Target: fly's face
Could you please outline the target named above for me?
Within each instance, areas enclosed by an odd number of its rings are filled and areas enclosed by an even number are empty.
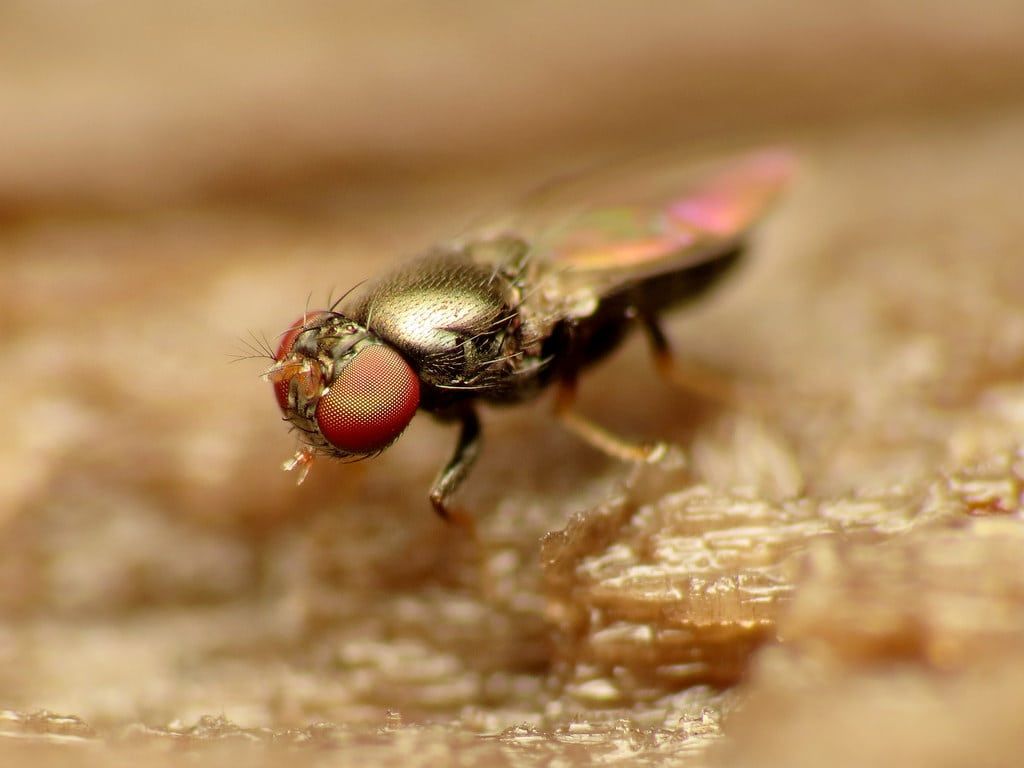
[[[320,452],[337,458],[361,458],[379,453],[399,437],[414,416],[420,402],[420,383],[417,374],[397,351],[342,314],[317,310],[300,317],[282,337],[273,365],[265,377],[272,382],[276,399],[287,420],[298,430],[305,445],[285,466],[289,469],[300,467],[305,471],[315,455]]]

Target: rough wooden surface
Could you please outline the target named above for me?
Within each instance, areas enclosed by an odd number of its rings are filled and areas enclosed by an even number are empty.
[[[885,5],[795,12],[764,1],[741,17],[668,4],[628,13],[603,6],[578,25],[583,4],[521,14],[483,6],[450,31],[455,7],[437,3],[386,21],[370,10],[258,12],[239,27],[228,4],[170,19],[155,7],[102,6],[89,21],[42,4],[15,5],[3,12],[6,104],[0,134],[0,755],[5,765],[171,764],[187,752],[215,764],[334,763],[540,765],[589,761],[734,765],[1009,763],[1020,753],[1024,443],[1024,228],[1018,194],[1024,167],[1018,4],[993,2],[923,15]],[[276,468],[292,447],[256,361],[228,362],[249,329],[277,334],[304,306],[373,273],[541,179],[587,157],[641,151],[676,134],[689,157],[784,139],[803,159],[798,183],[759,237],[751,262],[716,299],[671,321],[678,347],[768,394],[756,407],[728,408],[669,388],[636,342],[583,383],[582,408],[624,433],[669,440],[679,447],[663,465],[636,471],[597,456],[549,424],[548,404],[486,415],[486,452],[461,498],[478,515],[482,546],[435,521],[424,494],[454,435],[422,418],[378,461],[347,467],[319,465],[301,489]],[[521,51],[521,66],[508,75],[509,48]]]

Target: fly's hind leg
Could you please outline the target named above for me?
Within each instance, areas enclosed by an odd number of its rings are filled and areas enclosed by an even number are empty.
[[[671,345],[659,323],[658,318],[650,313],[642,313],[639,318],[650,341],[658,372],[665,380],[678,387],[708,400],[732,407],[748,407],[761,399],[750,387],[741,386],[726,374],[692,362],[680,360],[673,352]]]
[[[672,384],[712,401],[730,407],[745,417],[734,423],[734,433],[738,442],[746,445],[747,482],[752,470],[759,473],[757,482],[783,495],[795,495],[806,486],[792,441],[777,427],[770,426],[774,420],[767,417],[775,411],[778,399],[763,383],[737,382],[721,372],[697,365],[681,364],[673,354],[667,338],[653,315],[643,314],[640,318],[650,339],[659,373]]]
[[[459,437],[454,453],[435,479],[429,495],[431,504],[435,512],[444,520],[458,525],[467,531],[471,537],[476,538],[475,523],[470,515],[449,505],[450,498],[464,480],[478,456],[481,443],[479,420],[473,408],[465,408],[459,412],[457,417],[461,423]]]
[[[665,443],[641,444],[629,441],[616,435],[577,412],[574,407],[576,397],[577,383],[575,378],[566,378],[561,381],[556,395],[555,408],[556,415],[563,425],[581,439],[596,449],[608,455],[627,462],[644,463],[653,463],[661,460],[667,453],[668,447]]]

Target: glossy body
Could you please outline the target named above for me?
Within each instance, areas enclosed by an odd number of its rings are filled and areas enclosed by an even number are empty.
[[[317,453],[344,458],[374,455],[394,441],[417,409],[462,424],[457,450],[436,481],[430,498],[437,513],[448,516],[448,501],[473,462],[479,446],[478,402],[513,403],[532,398],[554,384],[571,396],[580,371],[614,350],[634,324],[644,328],[661,359],[668,359],[668,343],[657,322],[662,312],[703,295],[742,259],[745,232],[779,190],[788,173],[789,161],[776,155],[759,155],[717,176],[689,196],[663,204],[655,216],[628,208],[628,218],[616,214],[614,236],[605,241],[592,224],[543,247],[512,235],[482,237],[435,249],[395,269],[346,299],[341,306],[305,315],[286,335],[270,373],[285,417],[299,430],[305,445],[290,466],[307,465]],[[648,454],[573,416],[566,421],[593,444],[627,458],[647,458]],[[562,411],[572,397],[561,397]]]

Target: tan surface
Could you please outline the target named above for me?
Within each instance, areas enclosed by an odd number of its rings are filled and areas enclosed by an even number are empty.
[[[862,764],[879,755],[903,766],[1012,761],[1020,751],[1024,528],[1021,520],[1024,324],[1020,179],[1024,177],[1020,4],[992,2],[938,11],[886,4],[794,9],[764,2],[727,17],[714,8],[651,5],[641,12],[569,3],[559,12],[434,4],[388,16],[369,7],[326,12],[305,4],[282,14],[225,4],[181,13],[17,3],[0,12],[5,110],[0,137],[0,739],[3,764],[163,764],[192,749],[213,762],[279,765],[294,760],[436,766],[457,751],[468,764],[689,761],[736,765]],[[228,363],[249,329],[276,334],[312,299],[349,285],[584,157],[641,152],[672,137],[693,157],[782,139],[802,155],[802,177],[759,237],[755,259],[715,301],[671,321],[680,348],[772,393],[760,413],[723,408],[666,388],[636,342],[583,383],[582,407],[622,432],[673,441],[680,449],[666,465],[635,472],[595,455],[549,424],[548,404],[486,415],[486,453],[461,498],[479,517],[482,549],[431,518],[424,494],[454,435],[423,418],[381,459],[352,467],[318,465],[303,488],[276,469],[292,448],[255,361]]]

